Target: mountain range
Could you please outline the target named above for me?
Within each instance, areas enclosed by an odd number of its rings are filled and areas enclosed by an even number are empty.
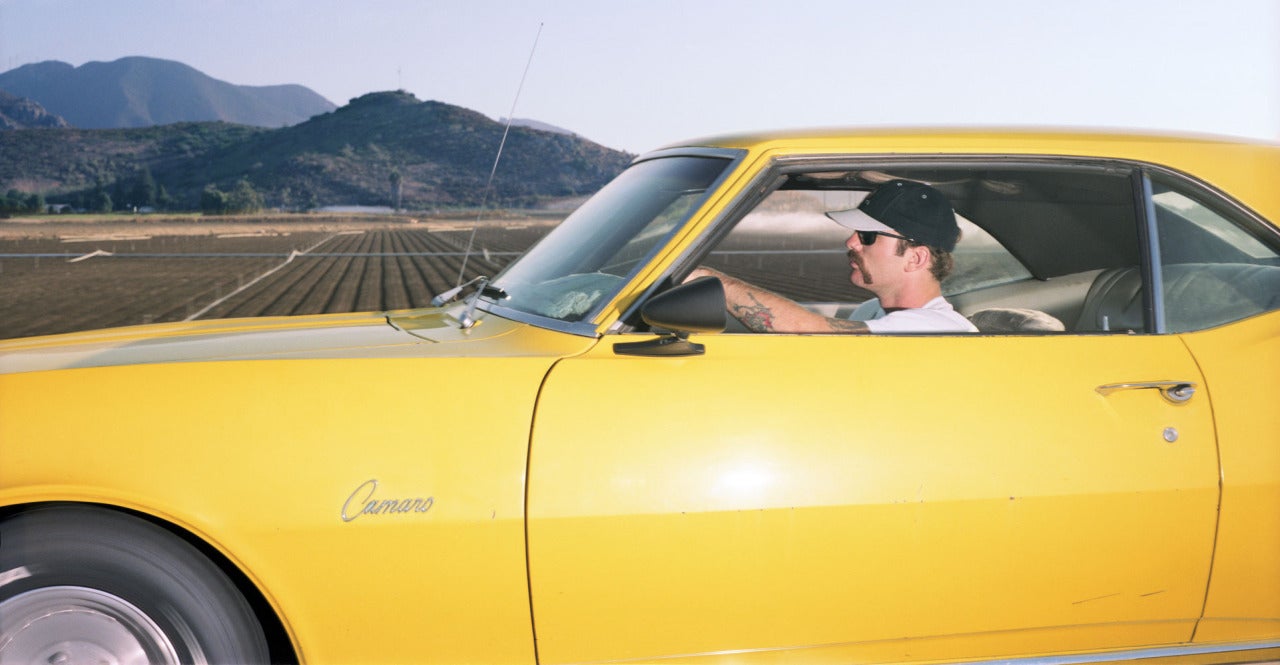
[[[91,129],[142,127],[188,121],[222,121],[261,127],[278,127],[296,124],[318,114],[333,110],[336,105],[302,85],[242,86],[215,79],[185,64],[147,57],[127,57],[110,62],[90,62],[78,67],[62,62],[48,61],[25,65],[0,74],[0,90],[29,99],[78,128]]]
[[[109,82],[78,89],[70,83],[97,62],[75,69],[64,63],[29,65],[0,74],[0,87],[14,94],[0,96],[0,124],[22,128],[0,132],[0,193],[9,192],[9,200],[39,195],[47,202],[96,209],[106,193],[117,207],[157,205],[174,209],[199,209],[209,192],[227,192],[248,185],[268,207],[292,209],[331,205],[398,205],[408,208],[448,208],[480,205],[531,207],[589,195],[622,170],[634,156],[598,145],[566,130],[527,119],[513,120],[491,185],[488,180],[506,125],[475,111],[437,101],[421,101],[403,90],[365,94],[338,108],[311,92],[290,98],[302,86],[244,87],[216,81],[185,65],[143,58],[127,58],[109,64]],[[269,108],[278,115],[249,117],[231,111]],[[13,96],[36,88],[61,91],[24,99]],[[216,109],[215,120],[202,119]],[[295,115],[280,115],[287,106]]]

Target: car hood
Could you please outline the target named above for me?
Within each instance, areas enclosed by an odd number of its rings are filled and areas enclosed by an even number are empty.
[[[0,341],[0,374],[60,369],[138,364],[270,359],[381,358],[439,356],[502,356],[557,355],[572,353],[589,345],[594,340],[546,330],[484,314],[473,328],[461,329],[452,308],[413,311],[238,319],[146,325]]]

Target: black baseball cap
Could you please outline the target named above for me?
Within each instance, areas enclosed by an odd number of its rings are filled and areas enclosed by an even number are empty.
[[[955,213],[944,195],[932,187],[916,181],[898,179],[885,182],[863,199],[857,208],[825,213],[834,221],[851,230],[888,232],[907,237],[915,243],[938,248],[949,252],[954,250],[960,233]]]

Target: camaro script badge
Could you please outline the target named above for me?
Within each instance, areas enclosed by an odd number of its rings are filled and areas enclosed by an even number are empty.
[[[351,522],[364,515],[396,515],[410,513],[424,513],[430,510],[434,503],[434,497],[418,497],[399,499],[379,499],[376,495],[379,482],[375,479],[370,479],[362,484],[351,493],[342,506],[341,517],[344,522]]]

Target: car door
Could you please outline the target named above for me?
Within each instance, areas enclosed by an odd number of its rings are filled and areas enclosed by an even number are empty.
[[[1223,495],[1216,551],[1204,618],[1196,632],[1197,642],[1276,640],[1280,635],[1280,528],[1280,447],[1275,434],[1280,431],[1280,414],[1275,401],[1280,392],[1280,312],[1273,312],[1231,325],[1184,336],[1188,347],[1193,351],[1211,389],[1221,451],[1223,474]]]
[[[1175,335],[943,336],[695,335],[706,355],[670,358],[615,355],[612,343],[646,336],[611,336],[582,356],[560,361],[548,375],[540,396],[532,436],[527,506],[530,581],[540,663],[556,663],[734,654],[735,662],[771,661],[788,652],[806,662],[977,657],[1097,649],[1188,641],[1203,605],[1211,558],[1218,491],[1217,461],[1209,401],[1200,394],[1178,404],[1143,383],[1170,380],[1204,385],[1196,363]]]
[[[1280,391],[1280,260],[1280,235],[1215,193],[1194,187],[1191,183],[1167,175],[1155,177],[1150,187],[1160,243],[1164,322],[1170,333],[1179,333],[1201,367],[1209,387],[1220,450],[1223,488],[1216,551],[1203,620],[1196,630],[1196,642],[1255,641],[1280,637],[1280,514],[1280,413],[1274,402]]]

